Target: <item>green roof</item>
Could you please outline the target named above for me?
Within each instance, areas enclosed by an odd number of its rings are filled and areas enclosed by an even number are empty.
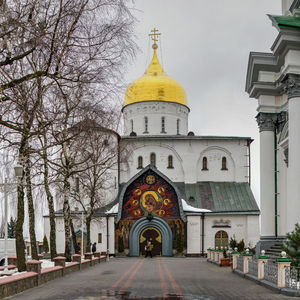
[[[259,209],[253,195],[251,190],[247,182],[198,182],[194,184],[185,184],[185,198],[188,203],[193,206],[199,208],[209,209],[213,212],[232,213],[240,213],[259,214]]]
[[[285,16],[275,16],[269,15],[269,16],[272,21],[274,26],[275,26],[279,29],[293,29],[300,30],[300,19],[299,17]]]

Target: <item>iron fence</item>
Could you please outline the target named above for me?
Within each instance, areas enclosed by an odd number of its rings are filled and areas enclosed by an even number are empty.
[[[237,258],[237,268],[238,270],[243,271],[243,258],[244,257],[240,256],[238,257]]]
[[[269,281],[275,284],[277,284],[278,280],[278,268],[277,264],[271,261],[267,263],[266,263],[264,267],[266,269],[264,270],[265,276],[265,280]]]
[[[293,267],[289,268],[287,266],[285,269],[285,279],[286,287],[294,289],[300,290],[300,269],[298,268]]]
[[[248,264],[249,268],[249,274],[250,274],[257,277],[258,275],[258,264],[256,260],[249,260]]]

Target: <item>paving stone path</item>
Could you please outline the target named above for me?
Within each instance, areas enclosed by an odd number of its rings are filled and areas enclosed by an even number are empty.
[[[252,299],[258,300],[295,299],[274,292],[251,281],[241,278],[235,274],[233,274],[229,268],[221,268],[217,266],[206,262],[206,260],[201,258],[157,258],[112,258],[109,263],[103,263],[82,271],[74,273],[50,282],[44,285],[26,291],[9,299],[18,300],[41,300],[45,299],[54,300],[89,300],[112,299],[180,299],[195,300],[199,299],[208,300],[217,300],[222,299],[235,300]]]

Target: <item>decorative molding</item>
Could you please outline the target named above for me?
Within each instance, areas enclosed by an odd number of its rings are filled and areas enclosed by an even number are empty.
[[[229,220],[225,220],[221,219],[219,220],[215,220],[214,219],[212,228],[230,228],[231,226],[231,221]]]
[[[281,111],[281,112],[277,114],[277,128],[279,132],[281,132],[285,125],[288,119],[288,113],[285,111]]]
[[[257,122],[259,127],[259,130],[260,132],[265,131],[274,131],[277,121],[277,114],[275,113],[264,113],[260,112],[256,117]]]
[[[282,82],[283,86],[283,91],[288,95],[288,99],[294,98],[296,97],[300,97],[300,75],[292,74],[288,74],[285,80]]]

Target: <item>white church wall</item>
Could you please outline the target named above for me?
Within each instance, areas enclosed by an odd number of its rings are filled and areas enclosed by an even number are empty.
[[[254,247],[256,243],[259,239],[259,216],[235,215],[221,215],[209,216],[209,215],[205,217],[205,250],[211,247],[215,247],[215,236],[217,232],[221,230],[225,231],[228,234],[229,242],[231,237],[234,237],[238,242],[243,239],[246,247],[249,246]],[[221,219],[230,221],[231,227],[229,228],[217,228],[213,227],[215,220],[219,220]],[[249,226],[252,227],[254,228],[249,228]]]
[[[177,120],[179,120],[179,134],[186,135],[188,131],[188,119],[189,109],[182,105],[176,103],[160,101],[146,101],[144,102],[136,103],[123,107],[124,125],[124,135],[128,135],[133,131],[138,135],[177,135]],[[162,132],[162,117],[165,117],[165,133]],[[148,122],[147,131],[145,131],[145,117],[148,117]],[[133,129],[132,126],[132,121],[133,123]]]
[[[187,216],[187,237],[188,235],[187,244],[187,254],[199,254],[201,251],[201,217],[199,216]],[[206,249],[203,250],[206,251]]]
[[[56,220],[56,249],[57,253],[64,253],[65,251],[65,237],[64,226],[64,222],[63,217],[57,217]]]
[[[286,221],[287,223],[287,211],[286,207],[287,203],[286,201],[287,197],[287,167],[285,161],[284,162],[285,158],[283,151],[285,150],[283,148],[279,147],[278,156],[278,189],[278,234],[281,236],[285,236],[287,232]]]
[[[300,58],[300,51],[298,50],[288,50],[287,55],[286,53],[285,58],[284,65],[281,71],[282,74],[289,74],[287,73],[294,74],[299,74],[300,72],[300,68],[299,64]]]
[[[136,168],[138,167],[138,157],[143,156],[143,168],[150,163],[150,153],[156,153],[156,167],[174,182],[194,183],[198,181],[227,181],[248,182],[248,155],[247,140],[243,139],[173,139],[164,139],[146,138],[144,139],[125,139],[123,143],[127,143],[131,153],[127,160],[127,164],[125,169],[121,171],[121,182],[126,182],[141,170]],[[202,171],[202,160],[204,156],[208,156],[208,171]],[[168,169],[168,156],[173,155],[174,168]],[[226,157],[228,170],[221,170],[223,156]]]

